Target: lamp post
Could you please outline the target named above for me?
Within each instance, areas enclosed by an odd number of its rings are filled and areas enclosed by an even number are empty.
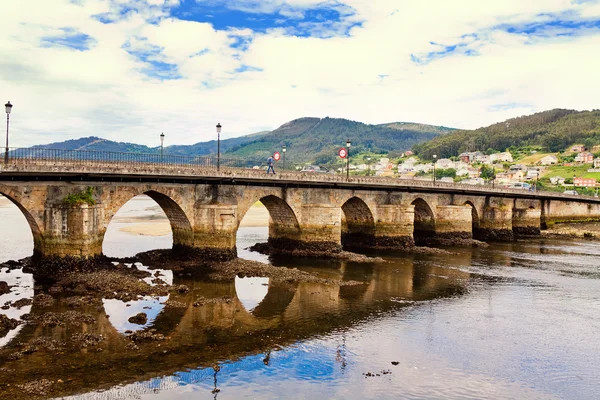
[[[161,157],[160,156],[161,163],[163,160],[163,156],[164,138],[165,137],[164,133],[161,133],[160,137],[161,145],[160,153]]]
[[[434,154],[433,157],[433,183],[435,186],[436,182],[436,163],[437,155]]]
[[[283,158],[283,165],[282,169],[285,169],[285,157],[287,149],[285,144],[284,146],[283,144],[282,148]]]
[[[7,120],[6,139],[5,159],[4,161],[6,165],[8,162],[9,143],[8,139],[9,129],[9,118],[11,110],[13,105],[9,101],[5,104],[5,108],[7,116]]]
[[[367,176],[370,176],[371,175],[370,171],[371,157],[367,157],[368,170],[367,171]]]
[[[346,145],[347,147],[347,156],[346,154],[347,160],[347,181],[349,181],[349,169],[350,151],[351,143],[350,139],[347,139]]]
[[[220,171],[220,135],[222,127],[220,123],[219,122],[216,126],[216,128],[218,136],[218,140],[217,159],[217,170]]]

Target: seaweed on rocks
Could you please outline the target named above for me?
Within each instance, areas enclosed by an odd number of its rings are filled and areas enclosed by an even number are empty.
[[[71,336],[71,342],[77,347],[81,349],[90,347],[94,347],[98,346],[101,342],[107,340],[104,336],[100,334],[82,333],[76,333]]]
[[[287,255],[295,257],[317,258],[324,259],[331,259],[361,263],[380,262],[385,262],[385,260],[379,257],[371,257],[347,251],[323,251],[321,248],[313,249],[307,247],[294,249],[289,247],[282,248],[275,246],[271,243],[267,242],[268,243],[258,243],[248,248],[248,250],[257,252],[268,255]]]
[[[40,294],[35,295],[33,299],[33,304],[40,307],[47,307],[51,306],[54,302],[54,298],[51,296],[47,294],[43,293],[38,293]]]
[[[361,285],[365,284],[364,282],[352,281],[346,281],[321,278],[307,272],[301,271],[296,268],[277,267],[259,262],[242,259],[237,259],[226,262],[213,265],[209,274],[210,278],[216,280],[229,280],[233,279],[237,276],[252,276],[269,277],[275,282],[284,282],[299,281],[320,283],[327,284],[336,284],[342,286],[348,286]]]
[[[10,293],[11,286],[8,285],[7,282],[3,281],[0,281],[0,295]]]
[[[95,318],[89,314],[84,314],[77,311],[67,311],[61,313],[49,312],[35,316],[27,315],[26,320],[30,323],[38,323],[43,326],[48,326],[52,327],[57,326],[63,326],[68,324],[73,325],[79,325],[83,323],[87,324],[91,324],[95,322]],[[23,315],[21,319],[26,319]]]
[[[21,322],[15,319],[7,317],[6,315],[2,314],[0,314],[0,337],[5,336],[9,331],[14,329],[21,324]]]

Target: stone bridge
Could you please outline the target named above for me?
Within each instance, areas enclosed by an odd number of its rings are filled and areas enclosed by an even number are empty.
[[[260,171],[244,169],[205,169],[180,166],[145,166],[85,165],[30,163],[25,165],[4,165],[0,173],[0,193],[12,201],[26,217],[34,238],[34,252],[44,256],[93,256],[101,253],[104,234],[112,218],[123,205],[137,195],[146,194],[157,202],[170,220],[175,247],[192,248],[216,259],[226,259],[236,256],[236,232],[245,214],[255,202],[261,201],[270,213],[269,240],[274,247],[328,251],[339,251],[344,244],[353,247],[404,247],[439,239],[474,238],[484,240],[510,240],[516,235],[535,235],[548,226],[557,222],[600,221],[600,199],[586,196],[572,196],[548,192],[532,192],[485,187],[365,177],[347,179],[340,175],[285,173],[270,177]],[[64,202],[68,195],[84,192],[88,188],[92,188],[94,202],[71,205]]]

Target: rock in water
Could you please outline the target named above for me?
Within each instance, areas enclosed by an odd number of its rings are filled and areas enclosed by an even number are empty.
[[[147,322],[147,314],[145,313],[138,313],[138,314],[134,316],[129,318],[128,321],[131,323],[142,325],[146,324]]]

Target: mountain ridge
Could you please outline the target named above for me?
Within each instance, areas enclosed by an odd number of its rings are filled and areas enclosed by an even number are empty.
[[[413,144],[450,132],[452,128],[439,127],[423,124],[396,122],[377,125],[372,125],[346,119],[336,118],[301,117],[283,124],[273,131],[264,131],[238,137],[220,140],[222,157],[237,157],[253,159],[264,159],[276,151],[281,151],[282,146],[286,145],[288,150],[287,159],[297,163],[314,162],[328,163],[336,160],[338,147],[345,146],[347,138],[352,140],[354,149],[384,153],[390,151],[402,151],[410,149]],[[127,142],[117,142],[94,136],[75,139],[43,145],[32,146],[33,149],[53,149],[103,151],[158,154],[161,147],[153,147]],[[212,140],[188,145],[172,145],[164,148],[165,154],[188,156],[204,156],[216,154],[218,141]]]

